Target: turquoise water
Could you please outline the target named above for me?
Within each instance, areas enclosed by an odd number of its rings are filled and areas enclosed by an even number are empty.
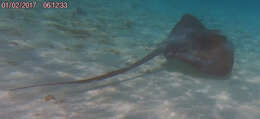
[[[255,0],[249,2],[232,0],[227,2],[223,1],[191,0],[127,0],[71,0],[67,9],[45,9],[41,8],[23,9],[7,9],[1,8],[0,15],[0,117],[4,119],[109,119],[236,119],[260,119],[260,60],[260,38],[259,7],[260,3]],[[169,69],[165,63],[166,59],[160,56],[129,72],[100,82],[94,82],[87,84],[79,84],[32,88],[12,92],[7,89],[33,84],[62,81],[79,80],[83,78],[91,77],[123,67],[136,61],[155,49],[158,44],[167,38],[170,31],[185,13],[189,13],[200,19],[203,24],[212,29],[218,29],[233,42],[235,49],[235,61],[231,76],[226,80],[218,80],[207,77],[198,77]]]

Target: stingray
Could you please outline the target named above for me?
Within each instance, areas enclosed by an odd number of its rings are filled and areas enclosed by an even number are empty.
[[[40,84],[32,85],[11,89],[12,90],[22,89],[35,87],[42,86],[46,86],[68,84],[73,84],[88,83],[94,81],[103,80],[128,71],[150,60],[159,55],[162,55],[169,61],[176,59],[180,60],[190,65],[199,71],[207,74],[216,76],[221,77],[229,75],[232,71],[234,56],[234,52],[232,42],[228,41],[226,37],[218,32],[218,30],[209,29],[204,26],[198,19],[190,14],[185,14],[175,26],[171,31],[167,39],[160,44],[157,48],[143,58],[132,64],[123,68],[90,78],[79,80],[59,82]]]

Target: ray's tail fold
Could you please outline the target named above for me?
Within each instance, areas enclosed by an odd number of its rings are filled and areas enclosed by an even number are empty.
[[[37,87],[44,86],[51,86],[58,85],[71,84],[88,83],[92,81],[104,80],[104,79],[112,77],[119,74],[123,73],[132,69],[148,61],[158,55],[162,52],[162,48],[157,48],[159,49],[156,49],[138,61],[130,65],[120,69],[105,73],[105,74],[100,75],[90,78],[86,78],[86,79],[70,81],[58,82],[51,83],[39,84],[32,85],[21,87],[10,89],[8,90],[13,91],[14,91],[22,89]]]

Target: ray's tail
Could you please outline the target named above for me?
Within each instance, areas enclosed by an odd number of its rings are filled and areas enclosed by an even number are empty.
[[[72,84],[89,83],[89,82],[103,80],[125,72],[130,70],[148,61],[158,55],[162,52],[162,48],[159,48],[153,51],[149,54],[143,58],[136,62],[126,67],[120,69],[105,73],[105,74],[100,75],[90,78],[79,80],[70,81],[58,82],[49,83],[39,84],[32,85],[21,87],[9,89],[10,91],[14,91],[22,89],[37,87],[44,86],[52,86],[57,85]]]

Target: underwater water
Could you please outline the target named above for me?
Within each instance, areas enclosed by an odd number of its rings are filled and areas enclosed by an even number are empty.
[[[37,2],[38,7],[29,9],[15,8],[0,8],[0,119],[131,119],[260,119],[260,113],[260,21],[259,7],[260,2],[254,1],[231,0],[227,2],[223,0],[120,0],[59,0],[68,3],[68,8],[41,8],[40,4],[45,0],[31,0]],[[128,65],[138,60],[157,47],[159,43],[166,39],[170,31],[185,13],[189,13],[200,19],[203,24],[211,29],[218,29],[234,44],[235,52],[235,59],[232,74],[226,79],[215,79],[211,77],[198,77],[167,68],[166,59],[162,56],[157,57],[150,61],[128,72],[105,80],[83,84],[62,85],[31,88],[14,91],[8,89],[34,84],[51,82],[77,80],[102,74]]]

